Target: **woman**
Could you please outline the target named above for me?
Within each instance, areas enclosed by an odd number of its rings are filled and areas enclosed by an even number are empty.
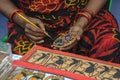
[[[0,0],[0,10],[5,16],[9,18],[10,22],[8,26],[9,29],[9,33],[8,42],[12,44],[13,48],[13,52],[19,54],[24,54],[34,45],[34,41],[37,44],[42,46],[51,48],[51,45],[58,35],[63,34],[67,31],[69,33],[73,32],[76,36],[77,41],[68,46],[60,48],[59,50],[67,51],[78,54],[87,56],[98,59],[119,63],[119,42],[118,27],[116,22],[112,15],[104,8],[105,3],[106,4],[107,0],[17,0],[19,1],[13,0]],[[24,20],[19,16],[15,13],[19,13],[28,19],[35,24],[41,28],[36,28]],[[43,33],[46,32],[51,36],[52,36],[53,40],[48,37]]]

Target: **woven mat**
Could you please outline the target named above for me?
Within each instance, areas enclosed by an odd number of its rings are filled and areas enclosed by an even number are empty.
[[[9,56],[9,54],[4,53],[0,52],[0,65],[4,60],[5,58]]]

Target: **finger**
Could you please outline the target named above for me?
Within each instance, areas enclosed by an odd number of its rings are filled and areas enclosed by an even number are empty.
[[[79,26],[73,26],[70,31],[72,32],[69,32],[75,35],[76,35],[77,40],[80,40],[80,38],[83,32],[83,29]]]
[[[32,31],[28,29],[25,29],[25,33],[28,34],[29,34],[36,37],[44,37],[46,35],[42,33],[37,33]]]
[[[40,21],[38,24],[43,31],[45,32],[45,28],[42,22]]]
[[[40,20],[39,23],[36,24],[41,28],[42,33],[45,35],[47,35],[47,33],[43,24]]]
[[[79,41],[81,37],[79,35],[77,38],[78,42]]]
[[[74,28],[71,28],[69,34],[72,34],[77,36],[77,35],[79,32],[79,30],[75,30]]]
[[[54,47],[53,48],[53,49],[58,50],[60,48]]]
[[[83,33],[83,30],[81,28],[79,32],[78,30],[77,36],[77,40],[81,40],[80,39]]]
[[[44,39],[42,38],[44,37],[36,37],[32,35],[26,33],[26,36],[32,40],[36,42]]]
[[[32,35],[37,37],[44,36],[46,35],[40,30],[42,29],[35,29],[37,28],[30,25],[31,24],[26,24],[27,29],[26,27],[25,30],[25,32]]]
[[[78,41],[79,41],[81,37],[81,33],[80,32],[76,35],[78,36],[76,37]]]
[[[36,44],[40,44],[44,43],[44,40],[39,40],[41,41],[37,41]]]
[[[26,26],[25,29],[28,29],[32,31],[37,32],[39,30],[35,28],[37,27],[34,27],[30,24],[28,23],[24,26]]]
[[[33,22],[43,30],[41,31],[45,31],[45,28],[43,22],[42,23],[39,19],[35,19],[34,17]]]
[[[73,27],[71,27],[69,31],[71,33],[73,31]]]
[[[24,29],[28,29],[34,32],[39,32],[37,33],[41,32],[41,29],[39,28],[37,28],[28,23],[27,25],[26,23],[26,28]]]

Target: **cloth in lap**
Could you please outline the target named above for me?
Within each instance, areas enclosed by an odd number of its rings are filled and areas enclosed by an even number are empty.
[[[120,63],[119,53],[120,41],[120,35],[118,31],[118,26],[114,17],[105,9],[101,9],[101,11],[91,20],[89,24],[85,27],[83,35],[81,38],[81,39],[77,45],[69,51],[73,53],[76,53],[82,55],[88,56],[94,58],[100,59],[113,62]],[[58,35],[63,34],[67,31],[69,30],[69,29],[77,19],[78,18],[77,15],[80,11],[82,9],[86,6],[89,0],[74,0],[76,1],[70,0],[45,0],[47,1],[41,0],[29,0],[23,1],[25,0],[18,0],[20,1],[16,1],[18,5],[16,6],[25,11],[24,12],[29,16],[34,17],[35,17],[41,20],[44,24],[47,32],[48,32],[55,40]],[[9,35],[8,42],[9,42],[14,45],[12,46],[13,50],[14,53],[23,55],[27,53],[26,52],[30,50],[34,44],[28,39],[24,32],[24,29],[23,29],[19,26],[18,25],[9,23],[8,27],[9,29]],[[44,37],[45,43],[43,44],[40,45],[42,46],[50,48],[51,48],[50,45],[52,44],[52,40],[50,40],[47,36],[45,39]]]

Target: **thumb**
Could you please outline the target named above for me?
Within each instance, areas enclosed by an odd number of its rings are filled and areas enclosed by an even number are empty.
[[[77,35],[77,37],[76,37],[78,41],[80,40],[80,36],[82,35]]]
[[[42,32],[46,32],[45,29],[44,25],[42,24],[41,23],[40,28],[44,31]]]
[[[77,40],[81,40],[80,39],[83,33],[82,29],[81,31],[78,31],[77,36]]]

